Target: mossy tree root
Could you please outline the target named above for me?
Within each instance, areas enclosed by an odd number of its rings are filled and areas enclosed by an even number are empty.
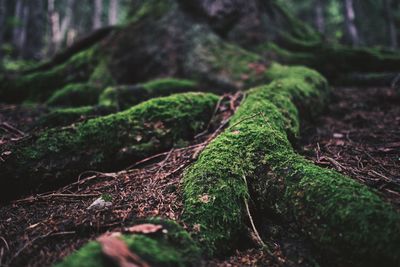
[[[198,85],[195,81],[171,78],[155,79],[146,83],[129,86],[127,85],[111,86],[102,91],[99,88],[89,84],[71,84],[60,90],[56,91],[53,95],[47,102],[48,105],[64,105],[69,107],[56,107],[47,114],[41,117],[36,126],[40,128],[50,128],[60,126],[66,126],[79,121],[83,121],[95,117],[102,116],[128,109],[135,105],[152,98],[172,95],[172,94],[198,91]]]
[[[174,144],[191,139],[208,124],[218,99],[217,95],[204,93],[184,93],[161,98],[157,98],[144,102],[125,111],[93,119],[64,128],[50,129],[17,143],[13,143],[3,151],[3,157],[5,161],[0,164],[0,194],[2,199],[13,197],[33,189],[43,189],[64,184],[76,179],[78,174],[87,170],[109,171],[118,169],[148,156],[171,148]]]
[[[243,200],[249,200],[249,192],[252,192],[252,199],[264,214],[274,214],[288,220],[294,218],[301,230],[324,252],[332,253],[340,258],[351,260],[358,265],[372,265],[384,262],[388,266],[394,266],[400,256],[400,215],[373,191],[351,179],[336,172],[318,167],[309,162],[294,151],[288,137],[299,135],[298,109],[294,103],[301,107],[309,107],[308,114],[322,108],[329,93],[327,82],[317,73],[305,68],[274,65],[269,73],[274,80],[270,85],[250,90],[245,100],[231,120],[229,128],[212,142],[201,154],[198,161],[188,170],[184,178],[184,199],[185,211],[183,215],[184,221],[198,229],[197,238],[210,255],[225,253],[235,247],[242,230],[245,214]],[[244,179],[248,181],[249,189]]]
[[[196,266],[200,260],[200,250],[187,232],[180,226],[176,223],[171,221],[159,219],[151,219],[140,222],[136,224],[148,223],[162,226],[162,231],[150,234],[126,234],[121,237],[131,251],[151,266],[170,267]],[[103,254],[101,250],[101,244],[96,241],[92,241],[76,252],[65,259],[60,263],[55,265],[55,267],[95,267],[110,266],[110,263]]]

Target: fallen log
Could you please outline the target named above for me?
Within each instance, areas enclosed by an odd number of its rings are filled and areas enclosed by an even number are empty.
[[[34,190],[42,190],[62,185],[75,180],[80,173],[87,170],[109,171],[116,170],[136,161],[171,148],[175,144],[185,140],[190,140],[208,124],[218,100],[216,95],[204,93],[187,93],[173,95],[168,97],[151,99],[125,111],[98,118],[93,119],[64,128],[50,129],[15,143],[12,143],[4,148],[1,155],[3,160],[0,164],[0,195],[3,200]]]

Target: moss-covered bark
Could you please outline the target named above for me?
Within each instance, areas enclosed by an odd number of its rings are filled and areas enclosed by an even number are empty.
[[[289,38],[287,38],[279,46],[273,43],[267,43],[259,47],[258,51],[265,54],[266,56],[287,64],[301,64],[318,70],[335,83],[339,79],[352,73],[365,73],[394,72],[399,70],[400,60],[400,54],[392,51],[385,51],[374,48],[352,48],[338,44],[329,44],[322,42],[314,43],[310,43]]]
[[[152,234],[124,234],[121,238],[133,253],[152,266],[167,267],[197,266],[200,261],[200,250],[187,232],[175,222],[159,219],[151,219],[137,223],[149,223],[163,226],[163,230]],[[100,244],[96,241],[92,241],[75,253],[68,257],[60,263],[55,265],[57,267],[95,267],[110,266],[110,263],[102,253]]]
[[[252,199],[265,214],[273,213],[285,219],[294,218],[298,225],[320,250],[353,261],[353,264],[374,266],[379,263],[384,263],[388,266],[394,266],[399,259],[400,225],[400,215],[388,204],[381,200],[375,192],[371,191],[365,186],[333,171],[323,169],[314,165],[295,153],[287,137],[298,135],[298,110],[294,102],[309,109],[307,113],[321,108],[329,92],[326,81],[317,73],[304,68],[287,68],[275,65],[271,70],[271,77],[276,78],[270,85],[254,89],[247,93],[246,99],[231,120],[230,127],[212,142],[186,174],[184,180],[184,200],[185,208],[184,219],[187,224],[200,226],[197,238],[211,255],[222,253],[234,248],[242,230],[245,215],[243,201],[249,199],[249,190],[252,194]],[[249,183],[248,189],[244,179]]]
[[[80,106],[93,105],[97,104],[99,96],[103,89],[91,84],[85,83],[70,83],[64,87],[54,92],[46,102],[47,105],[52,106],[65,106],[69,107]]]
[[[119,110],[123,110],[146,100],[156,97],[167,96],[172,94],[198,90],[198,85],[195,81],[170,78],[163,78],[150,81],[149,82],[132,86],[115,86],[105,89],[99,97],[98,102],[101,106],[113,107]]]
[[[71,84],[62,89],[55,92],[51,98],[47,101],[48,105],[59,105],[72,106],[72,108],[58,107],[52,110],[47,114],[41,117],[39,121],[36,125],[40,128],[50,128],[58,126],[66,126],[79,121],[83,121],[92,118],[106,115],[131,108],[135,105],[147,100],[155,97],[168,96],[172,94],[178,93],[198,91],[200,86],[194,81],[171,78],[163,78],[154,80],[141,84],[129,86],[111,86],[102,91],[97,87],[87,84]]]
[[[182,140],[189,140],[207,125],[219,98],[213,94],[199,93],[185,93],[162,98],[157,98],[144,102],[125,111],[75,124],[66,128],[48,130],[5,148],[9,153],[0,166],[0,192],[2,200],[31,190],[48,188],[55,185],[65,184],[76,179],[77,175],[86,170],[115,170],[135,161],[170,148]]]
[[[18,75],[14,77],[4,76],[0,81],[0,97],[2,101],[11,102],[19,102],[24,100],[37,101],[44,101],[51,96],[54,91],[61,88],[70,83],[77,83],[86,81],[90,76],[98,61],[98,54],[97,49],[94,47],[90,49],[76,54],[64,63],[48,70],[40,71],[25,75]]]

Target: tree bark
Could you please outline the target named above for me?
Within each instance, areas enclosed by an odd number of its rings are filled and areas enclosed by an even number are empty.
[[[0,25],[5,25],[6,8],[5,4],[5,0],[0,0]],[[3,26],[1,27],[0,28],[0,69],[1,71],[3,60],[3,51],[2,47],[4,38],[4,26]]]
[[[316,0],[315,5],[315,23],[318,30],[321,34],[324,34],[325,32],[325,0]]]
[[[118,22],[118,18],[119,4],[119,0],[110,0],[110,3],[108,17],[108,21],[109,25],[116,25]]]
[[[102,25],[102,20],[103,4],[103,0],[94,0],[94,5],[93,22],[93,29],[97,29],[101,27]]]
[[[392,49],[396,49],[398,46],[397,29],[394,21],[393,14],[393,1],[391,0],[384,0],[384,11],[387,28],[389,45]]]
[[[38,0],[34,1],[30,1],[26,4],[29,9],[29,13],[26,37],[26,45],[23,51],[23,57],[26,59],[39,59],[41,56],[41,49],[43,46],[43,37],[45,33],[45,28],[46,21],[45,17],[46,17],[44,5],[44,0]]]
[[[346,31],[350,39],[353,46],[359,45],[360,41],[357,27],[355,23],[355,13],[354,9],[353,0],[344,0],[344,7],[345,23]]]
[[[28,19],[29,13],[29,9],[26,2],[23,0],[18,0],[16,1],[15,10],[15,17],[18,21],[18,25],[14,28],[13,33],[13,41],[14,45],[16,48],[17,55],[19,58],[22,54],[23,50],[25,46],[26,38],[26,30]]]

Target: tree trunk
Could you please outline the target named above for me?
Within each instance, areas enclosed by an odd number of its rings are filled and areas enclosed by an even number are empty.
[[[43,46],[43,41],[42,36],[44,36],[46,25],[45,13],[44,4],[44,0],[38,0],[34,1],[28,1],[27,5],[29,9],[29,13],[26,37],[26,42],[27,44],[23,51],[23,57],[26,59],[37,59],[41,57],[40,53]]]
[[[5,25],[6,8],[5,4],[5,0],[0,0],[0,25]],[[6,28],[2,26],[1,28],[0,26],[0,71],[3,65],[3,51],[2,47],[4,38],[4,28]]]
[[[15,3],[15,17],[18,23],[18,25],[14,27],[13,34],[13,41],[14,45],[16,48],[16,53],[18,57],[20,57],[25,46],[26,36],[26,30],[28,17],[29,13],[29,9],[25,1],[23,0],[17,0]]]
[[[397,30],[393,16],[393,8],[394,8],[392,0],[384,0],[384,11],[387,27],[389,45],[392,49],[396,49],[398,47]]]
[[[316,0],[315,5],[315,24],[318,30],[321,34],[324,34],[325,32],[325,0]]]
[[[101,27],[102,25],[102,20],[103,4],[103,0],[94,0],[94,5],[93,22],[93,29],[97,29]]]
[[[108,17],[108,21],[109,25],[116,25],[118,22],[118,18],[119,4],[119,0],[110,0]]]
[[[75,4],[75,0],[68,0],[64,18],[63,19],[61,23],[60,30],[60,35],[61,39],[59,41],[58,47],[59,49],[66,36],[66,35],[73,19],[73,9]]]
[[[355,13],[353,4],[353,0],[344,0],[344,7],[345,23],[346,31],[350,39],[353,46],[359,45],[360,41],[357,27],[355,23]]]

